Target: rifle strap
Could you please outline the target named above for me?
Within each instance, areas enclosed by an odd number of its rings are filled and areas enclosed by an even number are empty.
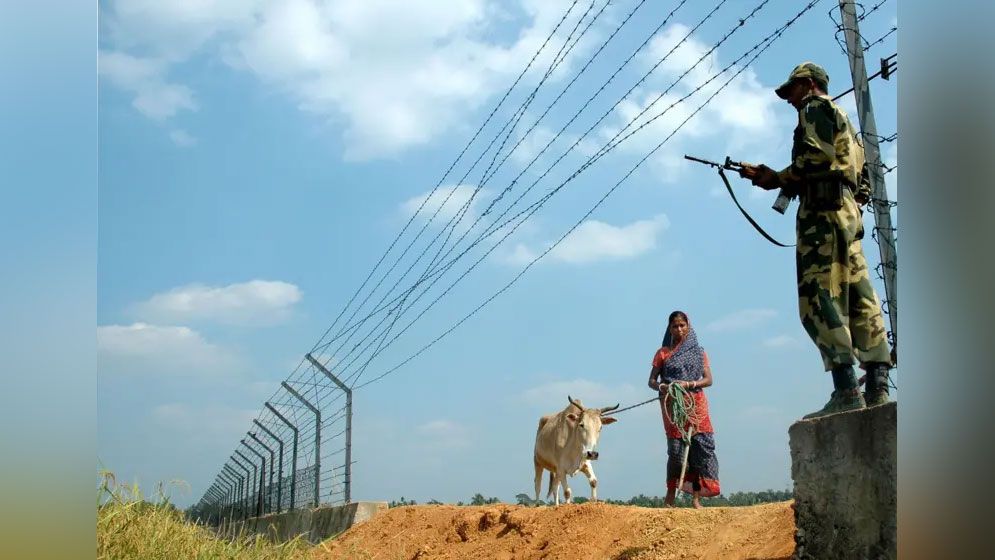
[[[724,183],[732,199],[740,211],[753,227],[765,238],[774,245],[787,248],[794,247],[794,244],[784,244],[776,240],[763,229],[748,213],[740,204],[722,168],[718,168],[718,172]]]

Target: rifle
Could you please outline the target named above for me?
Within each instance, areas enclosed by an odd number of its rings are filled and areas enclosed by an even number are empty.
[[[784,244],[771,237],[746,211],[739,203],[724,172],[726,170],[736,171],[743,177],[752,179],[757,174],[757,166],[744,162],[733,161],[730,157],[726,156],[724,163],[720,163],[691,156],[685,155],[685,159],[707,165],[716,168],[734,202],[744,216],[760,234],[773,244],[783,247],[792,247],[793,245]],[[777,199],[772,208],[783,215],[792,197],[782,188]]]
[[[685,159],[708,165],[716,168],[720,170],[730,170],[738,172],[744,178],[752,179],[756,174],[758,167],[750,163],[734,161],[727,155],[723,164],[699,158],[693,156],[685,155]],[[772,207],[776,211],[781,214],[784,214],[790,203],[793,197],[782,188]]]

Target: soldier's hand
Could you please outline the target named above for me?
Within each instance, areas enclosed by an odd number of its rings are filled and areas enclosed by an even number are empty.
[[[779,182],[776,173],[772,169],[765,165],[762,164],[752,168],[753,172],[750,176],[743,176],[750,179],[752,184],[760,187],[766,190],[770,190],[779,187]]]

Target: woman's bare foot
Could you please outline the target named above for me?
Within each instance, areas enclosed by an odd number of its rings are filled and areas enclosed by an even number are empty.
[[[703,507],[700,502],[700,493],[698,492],[694,492],[693,497],[692,503],[692,507],[696,509],[700,509]]]
[[[676,493],[675,489],[668,489],[665,499],[664,503],[665,507],[675,507],[675,497]]]

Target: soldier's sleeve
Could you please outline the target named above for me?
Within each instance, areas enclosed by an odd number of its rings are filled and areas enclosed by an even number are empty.
[[[799,113],[799,123],[795,130],[792,151],[792,159],[791,164],[776,174],[782,186],[789,186],[803,180],[808,174],[829,171],[836,156],[834,140],[839,125],[831,105],[820,100],[812,100]]]

